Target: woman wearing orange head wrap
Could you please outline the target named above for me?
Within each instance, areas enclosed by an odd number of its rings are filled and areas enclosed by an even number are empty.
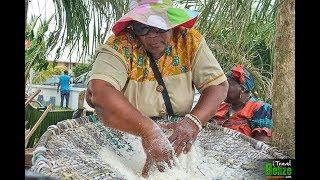
[[[254,87],[254,82],[253,78],[249,72],[241,65],[237,65],[230,71],[226,73],[228,78],[229,86],[227,97],[224,103],[222,103],[217,112],[211,121],[212,122],[238,131],[248,136],[250,136],[258,140],[263,141],[266,143],[269,143],[271,137],[272,119],[272,109],[270,104],[260,101],[255,98],[251,96],[251,92]]]

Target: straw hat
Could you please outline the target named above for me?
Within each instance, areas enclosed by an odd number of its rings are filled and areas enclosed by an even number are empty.
[[[115,35],[119,33],[125,28],[130,25],[130,23],[134,20],[150,26],[151,26],[166,30],[171,29],[177,26],[182,26],[187,28],[191,28],[195,23],[197,19],[199,13],[196,11],[180,8],[176,8],[172,7],[172,0],[131,0],[130,3],[129,12],[127,13],[121,18],[116,22],[112,29]]]

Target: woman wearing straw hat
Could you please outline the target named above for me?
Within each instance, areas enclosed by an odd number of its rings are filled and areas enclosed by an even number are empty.
[[[254,80],[252,76],[248,70],[239,64],[226,73],[228,78],[229,86],[227,97],[224,103],[221,104],[213,119],[209,122],[233,129],[246,135],[269,144],[271,136],[272,120],[272,108],[270,104],[258,100],[251,95],[251,91],[253,90],[254,86]]]
[[[186,154],[191,147],[202,127],[215,113],[219,105],[226,98],[228,86],[227,79],[223,71],[207,45],[205,40],[199,32],[192,28],[196,21],[198,13],[194,11],[172,7],[172,0],[133,0],[130,4],[130,11],[117,21],[113,27],[114,35],[108,38],[107,42],[96,49],[96,58],[90,75],[86,97],[88,104],[94,108],[97,114],[107,126],[142,137],[142,144],[147,155],[146,163],[142,173],[146,175],[151,165],[156,165],[161,172],[163,170],[159,164],[166,162],[170,168],[174,151],[178,156],[183,150]],[[167,126],[175,131],[170,137],[166,138],[159,127],[152,119],[159,117],[169,116],[183,117],[178,121]],[[201,94],[200,100],[191,111],[195,91],[194,86],[198,89]]]

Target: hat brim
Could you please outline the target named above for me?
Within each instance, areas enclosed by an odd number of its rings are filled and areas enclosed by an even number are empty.
[[[121,18],[116,22],[112,29],[113,33],[116,35],[120,33],[124,29],[130,25],[133,20],[140,22],[147,25],[156,27],[162,29],[168,30],[178,26],[182,26],[188,28],[193,27],[196,22],[199,13],[196,11],[186,9],[178,8],[174,8],[170,6],[164,6],[146,5],[142,5],[133,9],[127,13]]]

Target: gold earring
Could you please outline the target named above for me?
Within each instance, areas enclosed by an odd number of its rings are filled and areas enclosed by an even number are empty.
[[[244,94],[244,90],[243,92],[241,89],[239,97],[241,99],[242,98],[242,94]]]

